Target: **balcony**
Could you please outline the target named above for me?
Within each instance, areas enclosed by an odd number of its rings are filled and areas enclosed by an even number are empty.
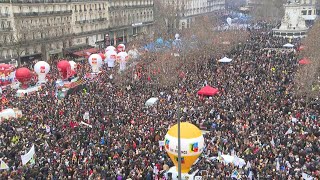
[[[2,17],[6,18],[10,16],[10,14],[6,13],[0,13],[0,18],[4,18]]]
[[[26,17],[41,16],[52,16],[67,15],[71,15],[72,13],[72,11],[70,10],[66,10],[68,11],[55,11],[41,12],[37,12],[21,13],[14,13],[14,16],[17,17]]]
[[[11,27],[7,28],[0,28],[0,32],[8,32],[13,31],[13,28]]]
[[[23,4],[40,3],[62,3],[79,2],[87,2],[102,1],[100,0],[0,0],[0,3],[11,3],[15,4],[16,3]]]
[[[109,11],[112,11],[122,9],[131,9],[144,8],[148,8],[153,7],[153,4],[149,5],[135,5],[127,6],[129,5],[121,6],[116,5],[118,6],[111,6],[109,7]]]
[[[106,18],[100,18],[98,19],[84,20],[74,22],[77,24],[78,24],[93,23],[106,21],[108,19]]]

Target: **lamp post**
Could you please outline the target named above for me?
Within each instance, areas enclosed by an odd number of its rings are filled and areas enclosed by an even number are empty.
[[[180,124],[181,119],[180,118],[180,108],[179,95],[178,97],[178,111],[177,116],[178,120],[177,124],[178,122],[178,180],[181,180],[181,143]]]

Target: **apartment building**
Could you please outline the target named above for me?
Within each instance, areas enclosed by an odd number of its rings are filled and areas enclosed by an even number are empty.
[[[136,38],[144,38],[144,35],[151,33],[151,27],[153,23],[154,9],[154,4],[153,0],[121,0],[123,1],[115,0],[111,0],[109,9],[110,21],[110,28],[109,37],[111,37],[111,44],[124,43],[134,40]]]
[[[181,29],[188,28],[190,27],[192,22],[196,21],[196,17],[216,12],[225,10],[225,0],[158,0],[164,10],[168,9],[168,15],[170,19],[171,20],[167,20],[168,25],[169,29],[176,29],[174,28]],[[156,12],[160,14],[162,13],[160,12]]]
[[[135,37],[147,33],[153,21],[153,0],[90,0],[0,0],[0,61],[15,59],[20,57],[24,60],[39,58],[46,60],[52,55],[59,54],[63,51],[71,52],[86,47],[103,47],[106,34],[110,34],[112,44],[123,43],[131,40]]]
[[[1,19],[1,26],[0,41],[1,45],[0,50],[0,59],[7,59],[19,57],[36,57],[42,54],[44,60],[51,54],[57,53],[64,47],[71,45],[72,33],[71,25],[72,19],[72,12],[69,3],[39,3],[39,1],[27,1],[11,0],[9,1],[0,1],[0,11],[3,15]]]
[[[182,4],[182,6],[181,19],[179,24],[179,28],[181,29],[185,28],[189,28],[191,23],[196,20],[196,17],[199,16],[215,12],[225,10],[225,0],[181,0]]]
[[[305,19],[307,25],[309,25],[313,24],[313,23],[320,14],[320,10],[319,5],[320,5],[320,1],[316,0],[300,0],[300,4],[301,12],[302,17]]]

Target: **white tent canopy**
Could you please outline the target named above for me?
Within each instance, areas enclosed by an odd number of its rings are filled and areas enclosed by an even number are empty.
[[[160,98],[154,97],[153,97],[149,99],[145,102],[145,106],[152,106],[156,104],[159,99]]]
[[[4,110],[0,112],[0,120],[1,118],[4,119],[15,118],[20,117],[22,116],[22,112],[16,108],[11,109],[11,108],[7,109],[4,109]]]
[[[288,43],[282,46],[288,48],[293,48],[295,46],[292,44]]]
[[[232,59],[225,57],[217,61],[220,62],[227,63],[232,61]]]

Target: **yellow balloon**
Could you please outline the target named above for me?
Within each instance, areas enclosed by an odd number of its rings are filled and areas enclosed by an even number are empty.
[[[199,128],[192,124],[187,122],[182,122],[180,125],[181,150],[181,172],[184,173],[188,173],[190,169],[193,164],[197,159],[204,149],[204,139],[202,133]],[[178,166],[178,126],[177,124],[170,128],[165,137],[165,149],[167,152],[169,156],[177,168]]]

